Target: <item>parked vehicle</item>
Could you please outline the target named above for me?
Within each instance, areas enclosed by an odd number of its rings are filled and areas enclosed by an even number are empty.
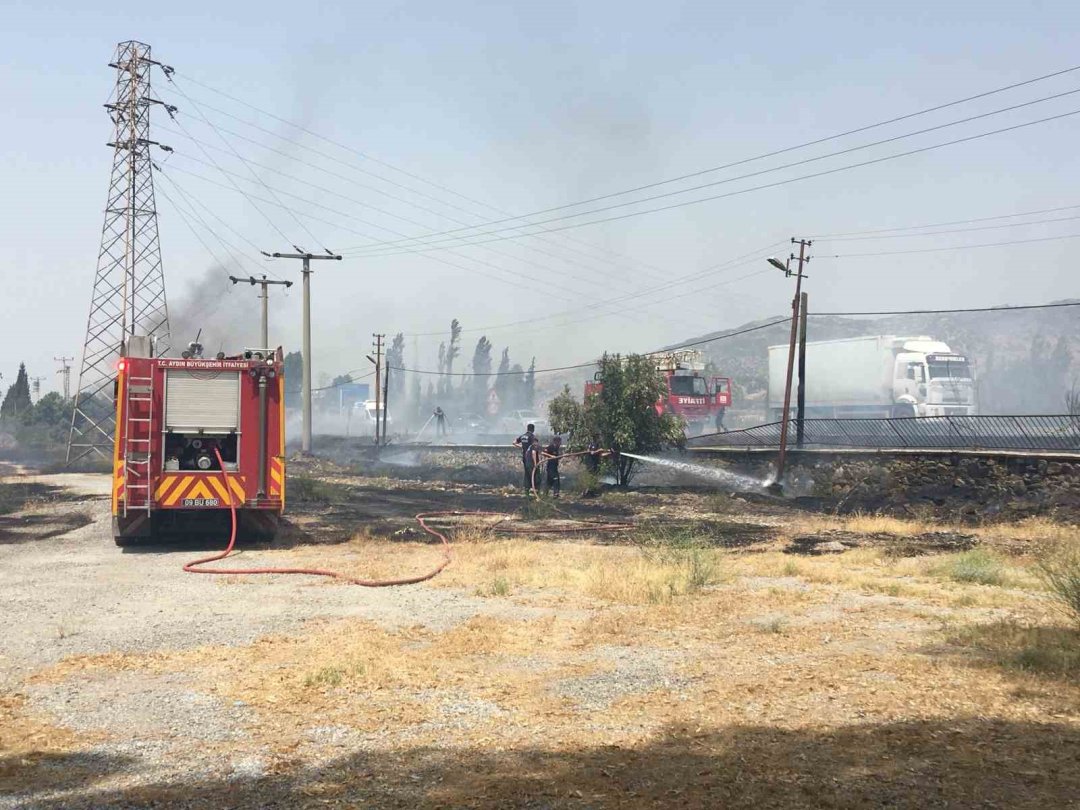
[[[510,412],[500,420],[500,432],[517,436],[524,432],[528,424],[535,424],[535,431],[538,436],[545,436],[551,434],[551,426],[547,418],[530,409],[523,409]]]
[[[976,413],[976,383],[974,366],[967,357],[953,352],[947,344],[929,337],[867,336],[837,340],[808,342],[806,346],[806,417],[889,417],[971,415]],[[789,346],[785,344],[768,347],[768,409],[771,420],[781,419]],[[795,380],[790,407],[795,410]]]
[[[685,422],[687,435],[692,436],[713,430],[724,430],[723,420],[726,410],[732,403],[730,378],[717,376],[707,377],[703,374],[705,367],[704,357],[699,350],[678,350],[653,355],[657,369],[663,374],[667,390],[656,403],[657,414],[672,413],[681,417]],[[585,396],[598,392],[603,388],[597,372],[597,376],[585,385]]]
[[[285,454],[284,365],[281,350],[248,350],[230,357],[221,352],[216,359],[202,359],[201,348],[180,358],[154,357],[149,339],[131,339],[117,366],[115,382],[116,424],[112,490],[113,533],[117,545],[124,546],[150,539],[163,530],[192,525],[200,513],[225,512],[235,507],[242,529],[272,536],[285,503]]]
[[[392,431],[394,423],[392,415],[386,413],[385,404],[381,404],[377,412],[375,400],[367,400],[355,403],[348,428],[350,435],[361,436],[374,436],[376,431],[376,413],[381,418],[385,415],[385,428],[388,436]]]
[[[454,421],[454,431],[461,433],[473,433],[471,434],[486,432],[487,428],[487,419],[479,414],[473,413],[467,413],[458,416]]]

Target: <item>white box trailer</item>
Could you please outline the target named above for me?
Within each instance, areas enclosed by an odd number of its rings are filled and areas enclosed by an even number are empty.
[[[927,336],[903,337],[885,335],[810,342],[806,343],[806,416],[810,418],[934,416],[975,414],[976,409],[974,368],[967,357],[955,353],[944,343]],[[768,346],[768,416],[774,420],[781,419],[789,346],[785,345]],[[792,380],[791,411],[796,407],[797,363]]]

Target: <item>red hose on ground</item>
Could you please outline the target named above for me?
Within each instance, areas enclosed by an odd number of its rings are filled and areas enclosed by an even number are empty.
[[[231,531],[228,546],[223,552],[184,564],[183,569],[187,573],[229,575],[279,574],[298,574],[329,577],[351,584],[367,587],[387,587],[414,584],[432,579],[444,570],[452,560],[451,546],[447,537],[440,531],[427,525],[426,519],[435,517],[467,515],[502,516],[501,513],[446,511],[442,512],[420,513],[415,516],[422,529],[440,540],[443,548],[443,559],[433,570],[417,576],[386,580],[369,580],[350,577],[335,571],[311,568],[203,569],[198,567],[208,563],[224,559],[233,553],[237,532],[237,519],[235,501],[230,497]],[[226,492],[230,492],[228,475],[220,454],[215,447],[215,453],[225,482]]]

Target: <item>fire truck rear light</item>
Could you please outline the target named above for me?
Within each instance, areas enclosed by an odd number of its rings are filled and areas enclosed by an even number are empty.
[[[126,365],[125,361],[122,359],[117,362],[116,369],[120,372],[124,372]]]

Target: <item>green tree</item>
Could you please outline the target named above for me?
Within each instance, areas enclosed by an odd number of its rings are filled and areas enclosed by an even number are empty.
[[[531,408],[535,406],[535,385],[536,359],[534,355],[531,361],[530,366],[522,381],[522,397],[523,407],[527,408]]]
[[[513,404],[511,401],[512,381],[511,370],[511,362],[508,348],[504,348],[496,374],[497,374],[494,385],[495,391],[499,398],[500,406],[500,411],[504,412],[513,409]]]
[[[619,486],[628,486],[635,472],[636,460],[623,454],[627,452],[638,454],[654,453],[673,445],[681,447],[685,441],[683,420],[673,414],[657,412],[656,403],[666,391],[666,383],[650,358],[640,355],[619,356],[605,354],[598,362],[598,379],[602,384],[599,391],[587,397],[584,403],[577,403],[568,387],[549,404],[549,418],[555,431],[570,433],[570,450],[583,450],[593,434],[598,435],[602,445],[621,452],[610,459]]]
[[[66,441],[71,418],[71,405],[57,392],[50,392],[42,397],[28,409],[19,414],[16,435],[21,445],[28,446],[45,447],[62,445]]]
[[[386,365],[392,369],[389,378],[389,393],[394,402],[399,402],[405,390],[405,379],[403,370],[404,366],[404,345],[405,341],[403,333],[398,332],[393,338],[386,352]]]
[[[13,418],[28,412],[31,407],[31,399],[28,375],[24,363],[20,363],[16,380],[8,389],[0,408],[0,417]]]
[[[471,387],[470,408],[479,413],[484,413],[487,396],[488,379],[491,373],[493,344],[483,335],[478,341],[474,351],[472,362],[472,371],[475,376],[471,378]]]

